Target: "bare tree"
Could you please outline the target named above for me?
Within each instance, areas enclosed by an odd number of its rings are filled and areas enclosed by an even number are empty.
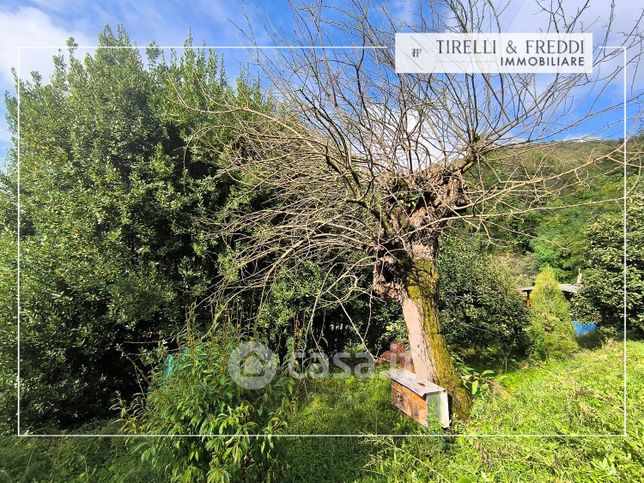
[[[260,64],[273,88],[278,107],[268,109],[234,103],[221,107],[244,148],[231,150],[227,175],[237,177],[241,191],[270,193],[271,203],[250,213],[232,207],[216,229],[230,236],[232,252],[239,276],[229,290],[269,285],[284,264],[297,265],[312,259],[324,264],[331,276],[317,298],[315,306],[346,301],[360,289],[356,273],[368,266],[373,272],[372,292],[397,300],[402,307],[417,376],[445,386],[452,397],[454,411],[461,419],[468,416],[470,399],[456,371],[441,330],[438,308],[439,275],[436,267],[441,233],[452,220],[460,220],[484,229],[496,218],[539,208],[573,183],[589,183],[588,168],[602,159],[621,163],[621,153],[597,152],[573,166],[550,162],[541,142],[560,138],[565,132],[620,106],[621,99],[608,106],[597,102],[623,70],[620,50],[595,49],[594,74],[541,75],[507,74],[396,74],[394,70],[393,36],[396,31],[443,32],[501,32],[505,8],[483,0],[438,1],[419,6],[414,25],[406,25],[384,8],[371,9],[357,0],[343,10],[325,8],[321,4],[295,9],[295,31],[288,37],[276,35],[275,42],[302,48],[258,52]],[[552,32],[582,32],[590,26],[582,23],[588,4],[570,13],[561,2],[538,4],[548,23],[542,29]],[[629,66],[635,68],[643,47],[637,18],[632,30],[623,33],[622,42],[630,49]],[[539,147],[540,160],[525,164],[525,151]],[[603,28],[608,39],[613,18],[611,6]],[[639,100],[639,93],[629,95],[631,101]],[[557,143],[552,141],[547,148],[556,151]],[[350,47],[325,47],[341,43]]]

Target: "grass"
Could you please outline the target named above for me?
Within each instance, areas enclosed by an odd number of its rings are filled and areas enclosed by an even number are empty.
[[[158,477],[160,474],[142,463],[139,456],[130,451],[122,438],[100,438],[36,439],[12,437],[0,437],[0,483],[45,481],[106,482],[120,481],[125,482],[144,481],[148,478]],[[98,435],[118,432],[118,423],[112,422],[100,427],[86,427],[78,432],[90,434],[94,433]]]
[[[286,481],[644,481],[644,410],[644,342],[627,342],[628,360],[628,437],[493,437],[477,438],[471,437],[443,438],[428,436],[423,438],[299,439],[281,441],[283,455],[287,463],[283,475]],[[459,432],[471,434],[550,434],[554,435],[623,433],[623,352],[621,343],[614,342],[593,351],[585,350],[569,359],[516,370],[498,378],[498,385],[488,386],[475,401],[472,416],[467,424],[458,428]],[[342,433],[365,432],[368,416],[378,414],[380,426],[402,429],[405,424],[391,414],[388,387],[380,382],[348,380],[344,383],[326,382],[312,389],[301,410],[294,415],[290,429],[307,428],[310,433],[326,433],[341,421]],[[358,402],[360,407],[353,416],[344,401]],[[413,426],[404,428],[417,434],[420,428]]]
[[[422,428],[391,406],[389,381],[383,378],[359,379],[326,379],[310,381],[300,387],[299,403],[289,418],[287,430],[291,435],[304,434],[314,435],[363,434],[361,438],[331,437],[293,437],[276,439],[274,463],[278,481],[325,482],[436,481],[462,482],[495,481],[540,481],[619,482],[644,481],[644,342],[629,341],[627,345],[628,359],[628,437],[517,437],[511,438],[439,437],[428,434],[439,430]],[[566,360],[524,367],[498,377],[495,383],[483,387],[475,399],[471,420],[455,429],[461,433],[546,434],[564,435],[568,434],[621,433],[623,429],[622,398],[623,351],[621,343],[613,342],[594,350],[583,350]],[[162,480],[162,470],[143,464],[135,453],[120,440],[106,439],[37,440],[4,438],[0,451],[0,481],[141,481],[153,473]],[[373,437],[377,434],[427,434],[421,438]]]
[[[418,426],[390,404],[390,383],[388,378],[380,377],[365,379],[351,377],[346,379],[327,379],[311,382],[300,388],[301,396],[299,408],[293,412],[288,425],[288,433],[295,435],[338,435],[405,434],[418,431]],[[278,439],[278,459],[281,465],[284,479],[292,481],[349,481],[362,475],[373,451],[373,444],[364,438],[346,437],[302,437]]]

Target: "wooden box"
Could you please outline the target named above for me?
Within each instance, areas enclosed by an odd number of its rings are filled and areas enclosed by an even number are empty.
[[[404,369],[393,369],[387,372],[392,381],[392,403],[406,414],[426,427],[430,421],[438,421],[443,428],[448,428],[450,423],[447,390],[431,382],[418,379],[414,373]]]

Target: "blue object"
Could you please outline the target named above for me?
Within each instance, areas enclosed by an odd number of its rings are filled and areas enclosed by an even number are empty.
[[[577,337],[587,333],[594,331],[597,327],[595,323],[583,324],[575,320],[573,320],[573,325],[575,329]]]
[[[169,377],[172,373],[174,369],[175,357],[173,354],[168,354],[168,355],[165,362],[164,373],[165,377]]]

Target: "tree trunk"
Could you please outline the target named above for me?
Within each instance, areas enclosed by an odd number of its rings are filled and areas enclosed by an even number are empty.
[[[406,323],[415,371],[418,377],[429,380],[447,389],[452,399],[452,410],[462,421],[468,418],[471,400],[469,394],[457,372],[452,358],[449,353],[445,339],[440,329],[438,306],[438,273],[434,261],[430,259],[417,259],[412,262],[411,268],[405,280],[405,287],[402,292],[401,299],[404,319]]]

